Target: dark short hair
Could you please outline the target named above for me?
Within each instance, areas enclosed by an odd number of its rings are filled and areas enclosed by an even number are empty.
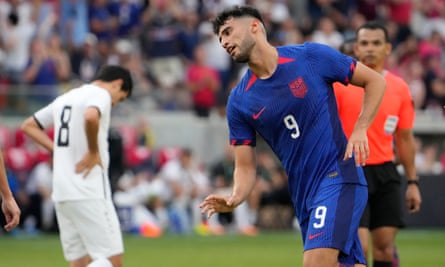
[[[19,19],[19,17],[17,13],[15,12],[11,12],[10,14],[9,12],[7,19],[8,17],[8,22],[12,24],[11,25],[15,26],[18,25]]]
[[[387,30],[385,26],[381,23],[377,21],[370,21],[361,25],[356,31],[356,36],[358,36],[358,32],[362,29],[378,30],[382,30],[384,32],[385,42],[389,42],[389,35]]]
[[[264,23],[263,19],[258,9],[255,8],[250,6],[234,6],[232,7],[224,10],[220,13],[217,16],[212,22],[214,34],[218,34],[220,28],[229,18],[233,18],[250,17],[258,19],[263,25]]]
[[[100,68],[94,80],[98,80],[102,81],[109,82],[120,79],[123,81],[121,88],[121,91],[128,92],[128,97],[130,97],[132,93],[133,85],[133,83],[131,75],[128,69],[115,65],[105,65]]]

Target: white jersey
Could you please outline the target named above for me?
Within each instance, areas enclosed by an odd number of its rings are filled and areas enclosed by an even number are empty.
[[[110,188],[108,176],[109,155],[108,152],[108,133],[110,122],[110,117],[112,102],[110,94],[104,89],[92,84],[88,84],[72,90],[58,97],[50,104],[35,113],[34,116],[38,123],[44,128],[54,125],[53,180],[53,193],[52,197],[54,201],[78,200],[93,199],[101,199],[110,197]],[[99,166],[93,168],[87,177],[75,172],[75,166],[83,157],[86,153],[88,149],[85,127],[85,122],[84,115],[87,108],[96,107],[100,113],[98,140],[99,151],[103,169]]]

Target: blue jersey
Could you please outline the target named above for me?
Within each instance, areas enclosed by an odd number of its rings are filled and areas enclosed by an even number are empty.
[[[231,92],[227,106],[227,116],[230,133],[230,140],[233,145],[256,145],[256,132],[266,141],[279,158],[289,177],[289,189],[297,212],[300,218],[309,215],[304,214],[310,204],[305,202],[311,200],[315,195],[322,182],[333,183],[351,183],[367,185],[365,179],[355,165],[354,160],[343,161],[347,140],[342,128],[339,118],[332,83],[337,81],[345,84],[349,83],[357,63],[353,58],[343,55],[336,50],[324,45],[313,43],[306,43],[302,45],[283,46],[277,48],[279,56],[277,68],[271,77],[264,79],[259,79],[249,69],[240,82]]]

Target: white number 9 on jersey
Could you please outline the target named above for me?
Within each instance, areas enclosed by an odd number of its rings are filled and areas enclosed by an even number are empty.
[[[294,116],[290,114],[283,118],[283,120],[285,125],[288,129],[294,131],[291,133],[291,137],[294,139],[298,138],[300,136],[300,132],[298,124]]]

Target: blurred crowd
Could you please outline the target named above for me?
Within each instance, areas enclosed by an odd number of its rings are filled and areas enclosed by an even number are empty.
[[[410,86],[415,108],[442,117],[445,103],[445,0],[167,0],[46,0],[0,0],[0,112],[5,115],[26,115],[51,101],[59,94],[93,78],[96,71],[102,64],[118,64],[129,68],[136,83],[134,95],[130,101],[131,105],[142,110],[190,110],[201,118],[208,118],[212,111],[224,117],[224,107],[231,87],[245,70],[245,66],[233,62],[221,47],[209,21],[213,15],[229,5],[252,4],[262,10],[271,43],[281,45],[315,41],[338,48],[354,39],[356,27],[369,20],[381,20],[389,30],[393,51],[387,63],[387,68],[405,79]],[[221,160],[207,166],[194,156],[193,148],[154,148],[154,139],[146,122],[140,120],[135,127],[124,127],[110,130],[110,150],[112,161],[110,171],[115,199],[125,231],[138,231],[148,236],[157,236],[166,230],[184,234],[194,232],[220,234],[231,231],[254,236],[258,225],[266,227],[286,227],[292,224],[292,211],[286,188],[286,176],[268,149],[259,152],[259,177],[257,186],[248,202],[234,214],[222,214],[210,220],[203,218],[197,209],[197,204],[207,193],[230,189],[233,168],[230,147]],[[7,161],[10,183],[23,210],[23,229],[52,231],[56,228],[51,200],[50,155],[28,143],[20,129],[0,127],[0,145]],[[416,164],[419,173],[442,174],[445,162],[445,154],[441,154],[441,145],[418,138]],[[276,225],[278,220],[284,225]]]
[[[220,46],[209,21],[215,13],[228,6],[238,4],[250,4],[259,8],[263,14],[271,42],[276,45],[281,45],[311,41],[323,43],[338,48],[344,43],[354,38],[355,29],[367,20],[381,20],[389,30],[394,52],[388,61],[387,68],[403,77],[410,85],[416,108],[441,113],[445,98],[444,50],[445,26],[445,1],[431,0],[356,0],[151,0],[60,0],[1,0],[0,8],[0,109],[6,111],[10,108],[17,112],[37,108],[77,83],[90,81],[98,67],[103,64],[118,64],[130,68],[137,83],[134,102],[144,103],[144,107],[167,110],[194,110],[199,117],[206,117],[214,109],[224,115],[224,106],[229,90],[244,69],[242,65],[234,63]]]
[[[291,200],[287,191],[287,176],[271,152],[266,149],[260,149],[258,156],[258,180],[254,190],[248,201],[243,204],[232,214],[220,214],[208,219],[200,213],[199,204],[207,194],[224,191],[230,194],[234,169],[232,147],[228,144],[220,158],[206,164],[202,160],[190,147],[165,147],[159,148],[155,146],[155,137],[147,121],[140,119],[136,127],[123,125],[111,128],[109,134],[109,147],[110,159],[109,174],[114,200],[124,231],[141,234],[150,237],[157,237],[166,232],[182,235],[188,235],[193,233],[222,235],[228,233],[234,233],[252,236],[257,234],[259,227],[274,229],[289,229],[293,226],[294,215]],[[51,198],[52,186],[52,159],[49,153],[37,146],[26,137],[20,129],[12,131],[5,127],[0,129],[0,136],[7,136],[7,139],[0,139],[4,144],[2,151],[4,155],[9,184],[22,211],[22,221],[19,230],[27,234],[35,234],[41,232],[52,232],[58,230]],[[47,134],[52,138],[54,134],[53,130],[48,130]]]

